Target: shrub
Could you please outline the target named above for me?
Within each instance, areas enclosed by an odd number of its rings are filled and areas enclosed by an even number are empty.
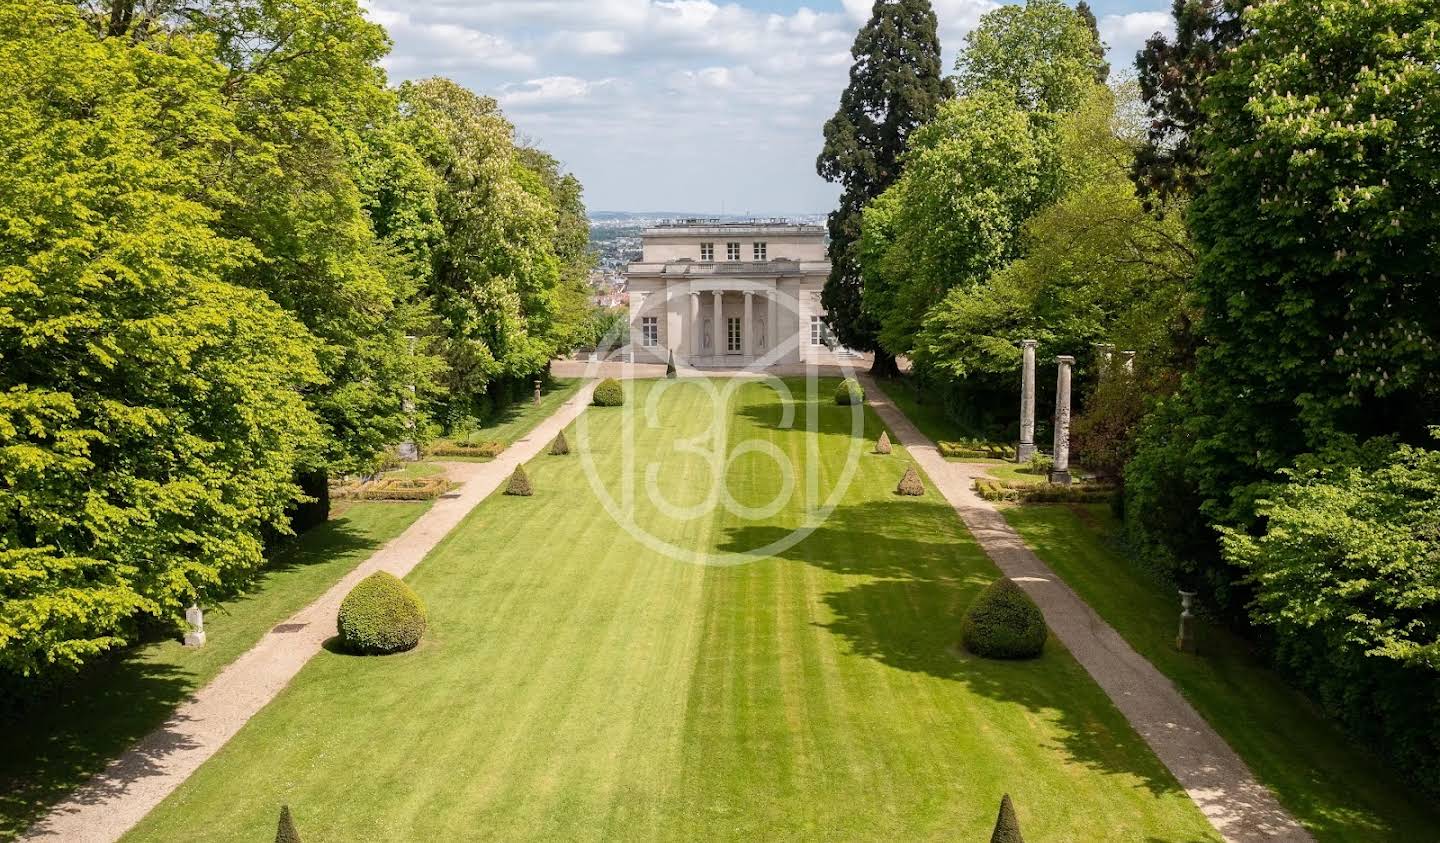
[[[1032,474],[1044,476],[1048,476],[1055,466],[1055,462],[1054,458],[1046,454],[1037,452],[1030,459],[1027,464],[1027,471]]]
[[[888,455],[892,453],[892,447],[887,431],[882,431],[875,448],[875,453]]]
[[[562,430],[552,442],[549,451],[549,455],[568,455],[570,451],[567,441]]]
[[[851,378],[843,381],[837,388],[835,399],[837,404],[844,406],[863,403],[864,399],[864,389],[856,379]]]
[[[426,612],[419,598],[407,584],[389,573],[380,571],[370,575],[354,587],[342,602],[337,617],[337,627],[344,649],[359,654],[385,654],[410,650],[418,644],[426,628]]]
[[[283,805],[279,817],[275,843],[301,843],[301,839],[294,824],[288,805]]]
[[[666,377],[669,379],[675,379],[677,376],[677,372],[673,350],[670,350],[668,358],[666,372]]]
[[[966,459],[993,459],[1014,460],[1016,456],[1015,446],[1001,443],[976,440],[966,440],[960,442],[942,441],[937,444],[937,448],[942,456],[949,458]]]
[[[983,657],[997,659],[1020,659],[1037,657],[1041,652],[1047,636],[1047,629],[1041,610],[1020,587],[1007,577],[1002,577],[983,590],[966,613],[962,627],[963,643],[969,651]]]
[[[991,843],[1023,843],[1018,821],[1009,795],[1004,793],[1001,803],[995,827],[992,833]]]
[[[1021,484],[1011,483],[992,478],[975,478],[974,489],[982,499],[993,502],[1050,503],[1101,503],[1113,499],[1116,489],[1111,485],[1086,483],[1067,486],[1043,484]]]
[[[522,465],[517,465],[509,480],[507,487],[504,494],[514,496],[530,496],[534,494],[527,475]]]
[[[623,405],[625,400],[624,388],[620,382],[613,378],[607,378],[598,384],[593,395],[592,403],[597,406],[613,407]]]
[[[426,448],[426,454],[430,456],[455,456],[493,458],[499,455],[506,448],[503,443],[491,441],[483,442],[453,441],[439,441]]]
[[[920,477],[914,466],[908,466],[904,475],[896,488],[896,494],[907,496],[923,496],[925,489]]]

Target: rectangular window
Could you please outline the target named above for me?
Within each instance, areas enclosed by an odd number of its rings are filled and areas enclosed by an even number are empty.
[[[701,261],[714,262],[715,251],[713,242],[700,243]]]
[[[642,317],[641,321],[642,333],[642,343],[643,347],[657,347],[659,338],[658,321],[658,317]]]
[[[727,351],[731,353],[737,353],[742,350],[741,323],[741,319],[737,317],[729,317],[728,325]]]
[[[816,315],[810,316],[810,342],[812,346],[820,346],[829,345],[830,341],[830,331],[822,316]]]
[[[732,261],[739,261],[741,258],[741,244],[737,242],[731,242],[726,244],[727,246],[727,260]]]
[[[768,244],[765,242],[754,242],[753,247],[754,261],[767,261]]]

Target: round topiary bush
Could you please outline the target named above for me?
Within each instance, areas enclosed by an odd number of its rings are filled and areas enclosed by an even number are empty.
[[[836,390],[836,403],[843,406],[864,403],[864,389],[856,379],[851,378],[843,381]]]
[[[982,591],[965,615],[962,628],[963,642],[968,651],[987,658],[1002,659],[1020,659],[1036,657],[1041,654],[1048,632],[1041,610],[1019,586],[1007,577],[1002,577]]]
[[[624,389],[620,382],[613,378],[607,378],[599,383],[594,392],[592,401],[593,405],[611,407],[623,405],[625,400]]]
[[[394,653],[411,649],[419,643],[427,626],[425,609],[418,596],[408,585],[391,574],[381,571],[372,574],[355,586],[342,602],[337,617],[337,626],[342,645],[349,652],[371,655]]]

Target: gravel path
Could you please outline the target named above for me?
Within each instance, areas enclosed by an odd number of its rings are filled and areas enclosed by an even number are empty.
[[[986,466],[948,462],[869,377],[863,377],[868,401],[957,513],[1002,572],[1020,584],[1041,607],[1051,631],[1104,690],[1224,838],[1237,843],[1253,841],[1310,841],[1311,836],[1252,775],[1245,764],[1160,672],[1133,649],[1028,548],[995,507],[973,492],[973,479],[985,473]]]
[[[335,619],[340,602],[356,583],[372,573],[383,570],[403,578],[472,510],[506,480],[516,465],[532,459],[591,402],[593,382],[490,463],[447,463],[447,473],[462,486],[440,500],[401,534],[345,576],[324,595],[274,629],[178,709],[168,721],[59,804],[21,839],[87,843],[118,840],[226,743],[253,716],[275,697],[335,632]],[[203,829],[197,829],[196,839],[204,839]]]

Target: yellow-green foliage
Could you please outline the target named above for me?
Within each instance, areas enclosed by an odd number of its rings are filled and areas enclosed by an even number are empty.
[[[592,403],[597,406],[613,407],[623,405],[625,400],[625,393],[623,385],[617,380],[613,378],[607,378],[598,384],[593,394]]]
[[[835,395],[835,400],[838,405],[846,406],[854,404],[860,404],[864,402],[865,395],[864,390],[860,383],[854,379],[846,379],[837,388]]]

